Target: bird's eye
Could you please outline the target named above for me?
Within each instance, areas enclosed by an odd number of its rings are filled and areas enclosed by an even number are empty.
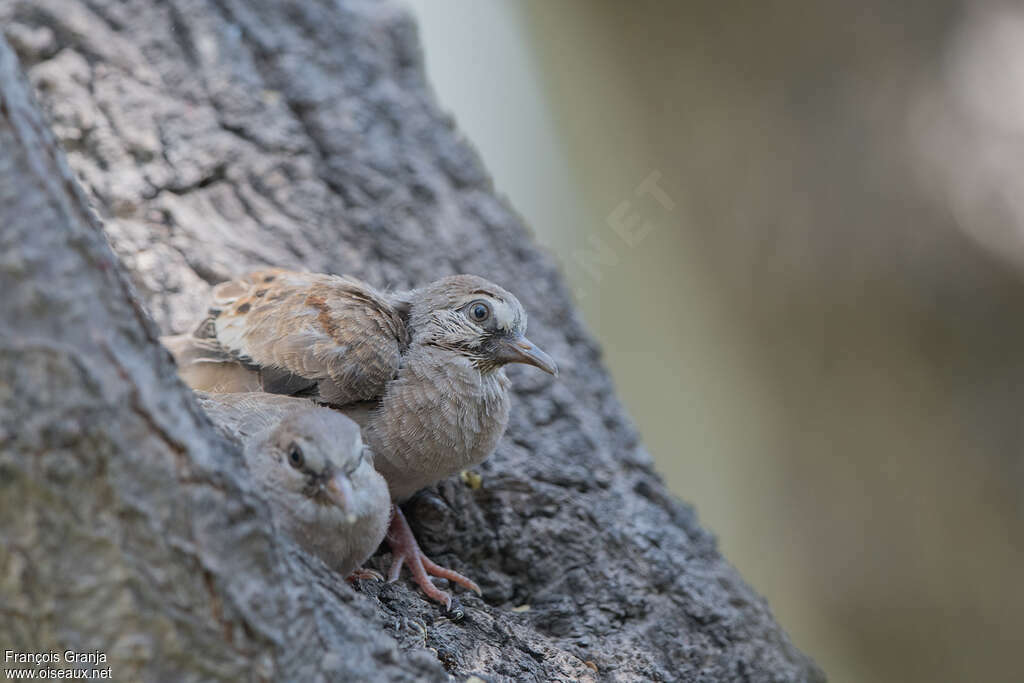
[[[486,303],[480,302],[476,302],[470,305],[469,311],[471,319],[476,322],[484,322],[490,317],[491,313],[490,307]]]
[[[304,463],[304,456],[300,447],[297,444],[293,443],[288,447],[287,457],[288,457],[289,464],[295,468],[301,468]]]

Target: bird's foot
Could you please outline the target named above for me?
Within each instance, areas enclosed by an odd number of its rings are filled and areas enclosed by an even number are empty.
[[[379,582],[383,582],[384,578],[380,573],[372,569],[360,568],[353,571],[345,580],[348,582],[353,583],[358,580],[374,580]]]
[[[451,597],[432,583],[429,576],[443,578],[475,592],[480,595],[481,591],[475,582],[453,570],[437,565],[422,552],[403,514],[397,505],[393,505],[391,521],[387,536],[394,558],[388,577],[389,583],[398,580],[403,564],[407,564],[415,582],[428,597],[444,605],[447,609],[451,609]]]

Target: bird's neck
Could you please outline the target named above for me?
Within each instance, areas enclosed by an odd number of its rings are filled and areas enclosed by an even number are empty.
[[[434,345],[422,345],[407,353],[397,378],[412,382],[428,382],[436,386],[440,395],[451,393],[450,399],[456,400],[460,397],[470,401],[490,400],[506,394],[509,386],[509,382],[502,366],[493,365],[482,366],[471,356],[464,353],[457,349]]]

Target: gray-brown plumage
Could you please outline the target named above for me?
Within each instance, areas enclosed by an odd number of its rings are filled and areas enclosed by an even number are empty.
[[[185,379],[192,387],[212,391],[243,391],[258,388],[271,393],[293,394],[306,393],[330,405],[345,405],[356,401],[375,399],[383,393],[386,382],[393,378],[410,339],[396,303],[362,282],[346,277],[272,269],[253,273],[234,281],[222,283],[213,289],[209,316],[193,334],[165,338],[165,343],[175,355]]]
[[[210,315],[191,336],[168,339],[185,379],[193,388],[224,391],[227,385],[258,386],[265,392],[311,395],[348,413],[364,427],[364,437],[376,456],[374,464],[387,481],[393,501],[400,503],[420,489],[484,460],[495,448],[507,424],[509,412],[509,382],[502,368],[509,362],[528,363],[556,375],[555,362],[525,337],[527,316],[516,297],[479,276],[453,275],[408,292],[386,294],[351,278],[268,269],[216,287]],[[404,557],[396,552],[396,566],[407,560],[419,583],[432,597],[448,602],[430,591],[416,564],[423,558],[417,547]],[[406,522],[396,507],[389,540],[411,535],[393,528]]]
[[[304,399],[260,393],[208,394],[197,392],[200,403],[212,420],[226,433],[242,442],[246,461],[258,491],[270,503],[275,524],[304,548],[346,577],[358,568],[380,545],[388,527],[391,505],[385,481],[374,469],[369,451],[363,443],[358,425],[342,414]]]

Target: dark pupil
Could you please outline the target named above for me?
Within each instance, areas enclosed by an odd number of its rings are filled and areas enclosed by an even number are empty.
[[[301,450],[297,446],[293,445],[290,449],[288,454],[289,460],[292,465],[296,467],[301,466],[303,462],[303,456]]]
[[[487,314],[487,310],[485,306],[481,305],[478,305],[473,308],[473,315],[477,320],[481,320],[485,318]]]

